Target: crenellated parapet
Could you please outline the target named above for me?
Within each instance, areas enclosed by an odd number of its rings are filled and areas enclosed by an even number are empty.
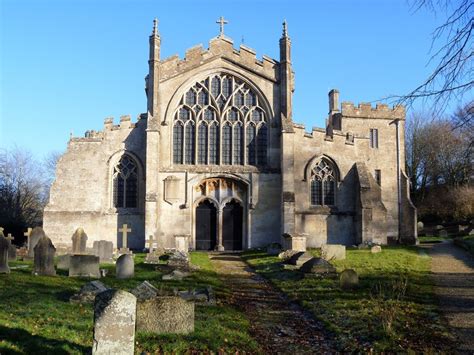
[[[357,118],[368,118],[393,119],[405,119],[405,107],[398,105],[390,107],[386,104],[382,104],[378,103],[375,108],[369,103],[360,103],[357,107],[351,102],[342,102],[341,107],[341,113],[344,118],[350,117]]]
[[[104,119],[104,126],[103,130],[98,131],[94,130],[88,130],[84,133],[84,137],[71,137],[69,142],[99,142],[103,141],[105,137],[108,132],[117,131],[130,131],[137,127],[137,125],[147,118],[147,114],[143,113],[137,116],[137,122],[132,122],[130,115],[124,115],[120,116],[119,124],[115,125],[113,117],[108,117]]]
[[[184,59],[180,59],[177,54],[161,61],[160,66],[160,81],[165,81],[183,72],[190,70],[219,57],[224,58],[236,64],[244,67],[266,78],[276,82],[278,79],[278,61],[264,55],[261,60],[257,59],[256,53],[253,49],[241,44],[239,50],[235,49],[232,40],[224,36],[220,36],[212,39],[209,43],[209,48],[205,51],[201,44],[190,48],[186,51]]]

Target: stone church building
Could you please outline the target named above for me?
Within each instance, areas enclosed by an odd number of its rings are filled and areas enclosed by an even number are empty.
[[[69,245],[75,228],[82,227],[88,235],[90,245],[95,240],[111,240],[116,248],[122,246],[120,229],[124,223],[131,229],[127,243],[130,248],[144,249],[146,240],[152,238],[165,248],[174,248],[178,238],[187,238],[191,250],[241,250],[279,242],[291,247],[292,238],[306,236],[307,247],[318,247],[325,243],[352,245],[364,242],[387,243],[393,241],[414,242],[416,237],[416,210],[410,200],[408,181],[405,171],[404,136],[405,112],[403,107],[390,108],[386,105],[339,103],[339,92],[333,89],[329,93],[329,109],[326,127],[308,129],[294,121],[292,98],[294,87],[290,39],[284,22],[278,61],[266,56],[257,60],[255,51],[244,45],[235,50],[232,40],[224,36],[222,17],[220,35],[210,40],[208,50],[199,45],[187,50],[183,60],[176,56],[160,59],[161,42],[156,20],[149,42],[149,70],[146,81],[147,110],[134,123],[129,116],[122,116],[117,126],[110,117],[105,119],[103,131],[86,131],[84,138],[70,138],[66,152],[59,160],[49,202],[44,213],[44,229],[56,245]]]

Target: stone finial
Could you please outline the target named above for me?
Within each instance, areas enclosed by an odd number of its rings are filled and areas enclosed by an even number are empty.
[[[159,22],[157,18],[156,17],[153,21],[153,28],[152,35],[155,36],[159,36],[158,31],[158,22]]]
[[[288,37],[288,32],[287,23],[286,19],[285,19],[282,24],[283,26],[283,31],[282,36],[284,37]]]

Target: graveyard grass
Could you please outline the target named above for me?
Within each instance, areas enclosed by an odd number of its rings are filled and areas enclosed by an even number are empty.
[[[67,299],[89,280],[67,277],[67,272],[59,270],[56,277],[32,276],[32,262],[11,262],[10,267],[21,267],[12,270],[11,275],[0,275],[0,354],[22,354],[45,353],[51,354],[72,353],[87,353],[92,348],[93,324],[93,305],[70,304]],[[159,335],[137,333],[135,347],[136,353],[147,352],[183,353],[189,350],[210,351],[216,352],[220,350],[230,353],[240,350],[251,352],[259,352],[258,345],[249,333],[250,324],[243,314],[224,303],[220,303],[229,294],[214,271],[207,254],[195,252],[191,254],[192,263],[201,267],[191,277],[182,281],[161,281],[162,272],[155,271],[155,265],[143,264],[144,254],[136,254],[135,263],[135,278],[127,280],[117,280],[114,275],[114,266],[105,264],[100,266],[109,270],[107,277],[100,279],[106,286],[128,290],[132,289],[146,280],[163,290],[171,290],[176,287],[181,290],[197,287],[212,286],[217,294],[218,304],[214,306],[195,306],[195,332],[188,335]]]
[[[452,352],[454,340],[438,310],[437,302],[433,294],[433,285],[429,275],[431,259],[422,251],[415,247],[383,247],[383,252],[374,255],[367,249],[347,249],[347,259],[330,262],[336,267],[338,272],[350,268],[356,270],[360,279],[360,285],[356,290],[342,291],[339,286],[339,279],[322,279],[306,278],[298,271],[284,270],[281,260],[262,251],[249,251],[244,253],[244,259],[260,273],[291,298],[313,313],[316,318],[322,321],[335,339],[340,352],[385,352],[392,353],[413,351],[417,353],[426,353]],[[313,255],[318,256],[320,250],[312,250]]]

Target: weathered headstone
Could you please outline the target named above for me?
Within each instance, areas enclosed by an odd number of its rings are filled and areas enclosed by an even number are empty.
[[[290,250],[294,250],[302,252],[306,252],[306,247],[307,237],[305,234],[293,235],[292,235],[285,233],[284,235],[283,233],[284,248]]]
[[[180,251],[186,253],[189,251],[189,243],[190,235],[182,234],[184,235],[175,235],[175,247],[177,251]]]
[[[190,265],[189,255],[187,252],[179,251],[174,251],[170,256],[168,260],[168,265],[171,267],[181,269],[188,269]]]
[[[357,273],[355,270],[351,269],[345,269],[340,275],[340,285],[341,289],[346,290],[350,290],[355,288],[358,287],[359,282],[359,278]]]
[[[77,228],[71,238],[72,240],[72,254],[85,254],[86,252],[87,241],[88,237],[83,228]]]
[[[282,247],[280,243],[270,243],[266,248],[267,255],[268,254],[274,256],[279,255],[282,249]]]
[[[294,255],[300,253],[294,250],[286,250],[278,254],[278,258],[283,260],[284,261],[288,260],[289,259]]]
[[[41,227],[35,227],[31,232],[28,239],[28,257],[34,257],[34,249],[36,245],[41,238],[46,236],[45,232],[44,231]]]
[[[56,276],[56,271],[54,267],[54,258],[56,250],[51,240],[45,235],[38,240],[34,249],[34,265],[33,274],[37,275],[52,276]]]
[[[136,296],[138,301],[141,301],[156,297],[159,293],[159,290],[147,281],[144,281],[139,285],[132,290],[130,292]]]
[[[184,278],[189,276],[192,275],[188,272],[177,270],[173,270],[171,273],[163,275],[162,278],[162,280],[175,280],[180,281]]]
[[[374,254],[382,252],[382,250],[381,246],[377,245],[375,245],[371,247],[371,253]]]
[[[0,231],[0,273],[10,273],[10,269],[8,263],[9,242],[5,237],[3,233],[3,229],[1,230]]]
[[[100,260],[101,263],[109,263],[113,262],[113,243],[110,241],[102,240],[98,240],[100,241],[94,241],[93,244],[93,249],[94,255],[98,256]]]
[[[424,226],[423,222],[419,221],[417,223],[417,227],[418,231],[419,231],[423,230]]]
[[[178,291],[177,294],[182,298],[187,301],[193,301],[202,305],[215,305],[216,303],[215,294],[213,289],[210,285],[204,289],[194,289],[183,291]]]
[[[148,253],[146,255],[145,259],[145,263],[152,264],[158,264],[160,261],[160,257],[164,255],[165,254],[165,250],[161,247],[157,246],[158,242],[158,241],[154,239],[152,234],[148,240],[146,240],[146,245],[148,249]]]
[[[70,255],[66,255],[68,254],[64,255],[61,255],[57,257],[57,269],[62,270],[69,270],[70,264]]]
[[[326,260],[328,261],[333,260],[344,260],[346,257],[346,248],[344,245],[334,244],[323,244],[321,247],[321,257]]]
[[[300,268],[301,271],[307,274],[313,274],[319,276],[328,277],[336,275],[336,270],[334,266],[333,266],[327,261],[321,258],[312,258],[304,263]]]
[[[295,254],[288,260],[288,262],[289,264],[299,266],[303,265],[305,263],[313,258],[313,256],[311,253],[307,252],[299,252]]]
[[[134,354],[135,334],[136,308],[137,301],[135,296],[128,292],[121,290],[108,290],[98,294],[95,298],[94,307],[94,329],[92,353],[97,355],[108,354]]]
[[[80,291],[76,294],[70,297],[69,301],[72,303],[93,303],[95,299],[96,295],[109,289],[101,282],[96,280],[87,283],[81,287]]]
[[[117,259],[116,266],[116,276],[118,279],[122,279],[131,278],[134,276],[134,262],[133,255],[131,254],[123,254]]]
[[[17,255],[17,251],[16,247],[12,242],[14,239],[10,233],[9,233],[7,237],[5,238],[7,239],[9,243],[8,258],[9,261],[16,261]]]
[[[137,306],[137,330],[159,334],[171,333],[176,334],[187,334],[194,331],[194,302],[188,302],[178,296],[162,296],[139,302]]]
[[[443,230],[439,230],[439,236],[445,238],[449,237],[448,236],[448,233],[446,229],[441,229]]]
[[[99,257],[94,255],[71,255],[69,260],[69,277],[83,277],[100,278],[99,261]]]

